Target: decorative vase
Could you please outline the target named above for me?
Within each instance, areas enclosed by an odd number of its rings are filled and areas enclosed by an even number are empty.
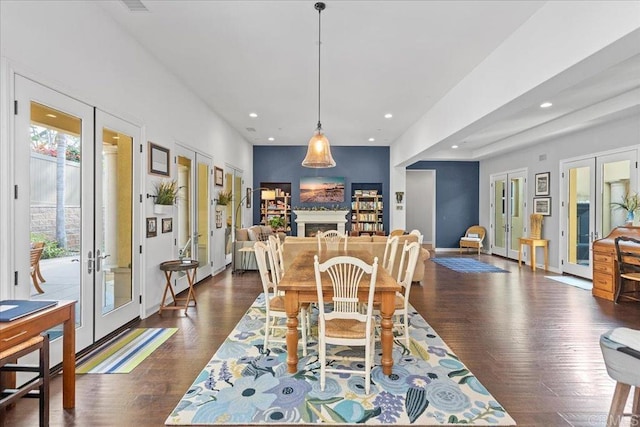
[[[154,204],[154,213],[160,215],[171,215],[173,212],[173,205],[168,205]]]
[[[628,211],[627,214],[627,223],[633,223],[634,219],[634,212],[632,211]]]

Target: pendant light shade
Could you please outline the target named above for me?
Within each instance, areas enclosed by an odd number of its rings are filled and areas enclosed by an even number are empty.
[[[321,37],[321,13],[326,7],[324,3],[318,2],[313,6],[318,12],[319,21],[318,28],[319,37],[318,48],[318,121],[316,130],[309,141],[307,153],[302,163],[302,167],[317,168],[326,168],[335,167],[336,163],[331,154],[329,141],[323,133],[320,118],[320,89],[321,85],[320,72],[320,59]]]

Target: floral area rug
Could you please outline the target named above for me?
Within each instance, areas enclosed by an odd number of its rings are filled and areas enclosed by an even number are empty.
[[[308,348],[308,355],[299,359],[298,372],[294,374],[287,373],[285,344],[274,343],[268,351],[263,348],[265,314],[262,293],[202,371],[166,420],[166,425],[202,425],[225,424],[250,425],[266,423],[277,424],[329,424],[412,425],[449,425],[462,424],[485,425],[515,425],[515,422],[421,316],[412,307],[410,322],[410,348],[404,347],[404,339],[395,339],[393,354],[394,363],[392,376],[384,375],[379,364],[382,351],[378,348],[374,367],[371,374],[371,387],[369,395],[364,392],[364,375],[327,373],[325,390],[321,391],[319,382],[320,372],[317,354],[317,342],[312,336]],[[332,349],[343,354],[355,351],[347,347],[339,347]]]

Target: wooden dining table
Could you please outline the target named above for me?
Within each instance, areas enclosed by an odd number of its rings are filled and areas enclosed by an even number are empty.
[[[301,304],[305,303],[318,302],[314,265],[314,256],[319,252],[311,250],[298,253],[282,278],[278,286],[278,291],[284,291],[285,309],[287,316],[287,334],[286,336],[288,373],[297,373],[298,357],[298,315]],[[378,260],[378,267],[375,285],[374,302],[380,303],[381,322],[382,368],[384,374],[388,375],[392,374],[393,360],[392,356],[393,342],[393,324],[392,317],[395,310],[395,298],[396,292],[401,290],[400,285],[381,267],[381,260]],[[344,255],[356,257],[370,264],[373,263],[373,255],[365,250],[346,250],[321,251],[318,258],[321,263],[332,257]],[[332,282],[326,273],[322,274],[323,294],[325,301],[330,302],[333,295]],[[357,291],[360,302],[367,302],[369,290],[369,280],[365,274]]]

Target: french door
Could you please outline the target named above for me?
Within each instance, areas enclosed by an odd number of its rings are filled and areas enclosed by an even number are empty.
[[[526,207],[527,190],[526,185],[526,170],[521,170],[491,176],[491,253],[513,259],[518,259],[519,238],[524,237],[528,226]]]
[[[132,194],[139,192],[133,172],[137,161],[133,144],[139,144],[140,129],[74,99],[20,76],[15,75],[15,90],[17,109],[15,119],[15,165],[16,198],[14,206],[15,228],[14,249],[17,280],[15,298],[49,300],[76,300],[76,349],[81,350],[118,327],[139,316],[140,306],[134,273],[139,268],[139,254],[132,249],[137,242],[134,216],[140,206],[134,207]],[[58,330],[52,330],[51,365],[60,363],[62,353]],[[31,248],[42,244],[44,248],[37,265],[40,275],[32,275]]]
[[[192,259],[198,260],[199,264],[196,275],[198,281],[212,274],[211,244],[212,240],[211,214],[212,198],[211,186],[212,176],[212,158],[196,152],[177,144],[176,170],[178,187],[176,241],[179,255]],[[180,275],[178,289],[186,288],[187,284],[185,275]]]
[[[562,163],[563,195],[561,224],[562,236],[562,259],[561,263],[563,272],[592,279],[592,260],[591,245],[594,240],[605,237],[616,227],[624,224],[627,216],[610,203],[618,201],[628,192],[634,191],[637,180],[637,150],[629,150]]]

